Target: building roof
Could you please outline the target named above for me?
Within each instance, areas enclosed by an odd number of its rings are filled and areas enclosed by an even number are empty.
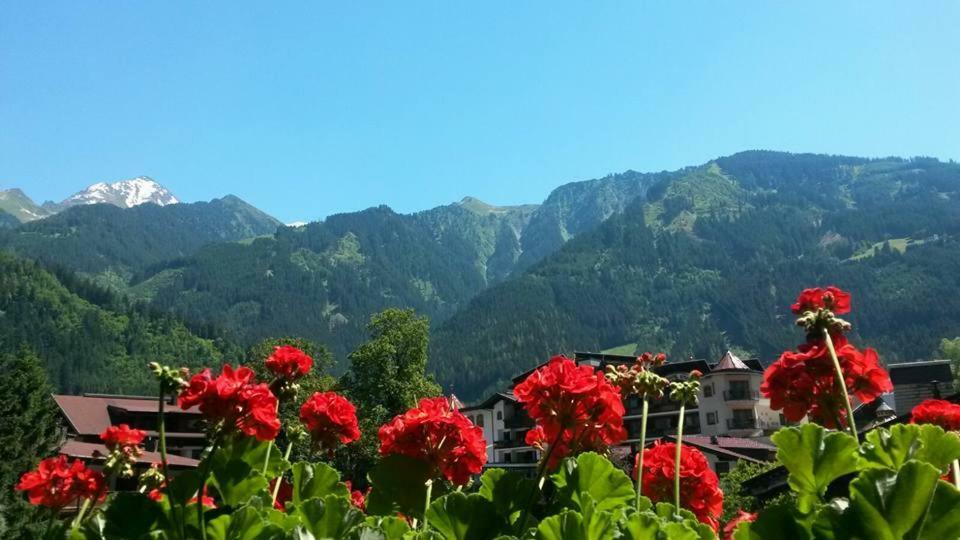
[[[501,400],[515,402],[516,398],[512,393],[506,392],[498,392],[493,394],[482,402],[473,405],[459,408],[460,411],[468,411],[484,409],[489,409],[496,403]]]
[[[89,460],[94,459],[101,459],[109,453],[106,447],[101,444],[84,442],[71,439],[68,439],[60,449],[59,453],[72,458],[77,458]],[[200,461],[173,454],[168,454],[167,461],[169,465],[176,467],[185,467],[194,468],[198,466]],[[144,451],[141,456],[137,459],[137,463],[142,464],[161,463],[161,455],[156,452]]]
[[[75,432],[80,435],[98,435],[111,425],[109,412],[111,408],[127,412],[145,413],[157,411],[157,398],[98,395],[84,395],[80,396],[66,395],[53,395],[54,399]],[[194,408],[184,411],[177,407],[169,407],[169,414],[199,414],[199,410]]]
[[[953,381],[953,377],[950,360],[934,360],[930,361],[909,362],[888,365],[888,370],[891,380],[894,385],[905,384],[928,384],[934,381],[941,382],[949,382]]]
[[[749,366],[743,361],[729,350],[728,349],[719,362],[711,368],[711,372],[726,371],[754,371],[754,369]]]
[[[776,451],[775,447],[757,443],[757,446],[731,446],[732,442],[728,439],[738,439],[741,441],[750,441],[747,439],[743,439],[731,437],[718,437],[715,439],[727,439],[722,446],[719,441],[715,442],[710,436],[683,436],[683,443],[696,447],[702,451],[717,455],[721,455],[740,460],[745,460],[751,462],[759,463],[764,461],[754,457],[748,456],[736,450],[763,450]],[[663,438],[675,443],[676,438],[674,435],[668,435]]]

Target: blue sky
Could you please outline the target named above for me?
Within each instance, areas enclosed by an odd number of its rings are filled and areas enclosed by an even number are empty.
[[[61,199],[91,183],[148,174],[189,202],[234,193],[283,220],[312,219],[383,203],[406,213],[473,196],[498,205],[541,201],[556,185],[621,171],[672,169],[751,148],[877,156],[926,155],[960,160],[960,2],[328,2],[66,2],[5,2],[0,5],[0,187],[22,187],[33,199]]]

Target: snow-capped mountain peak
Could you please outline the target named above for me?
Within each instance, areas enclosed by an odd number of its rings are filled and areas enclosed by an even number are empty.
[[[146,203],[152,203],[162,206],[180,202],[171,192],[147,176],[142,176],[133,179],[120,181],[112,183],[100,182],[92,185],[68,198],[61,203],[61,207],[89,204],[106,203],[125,208],[129,208]]]

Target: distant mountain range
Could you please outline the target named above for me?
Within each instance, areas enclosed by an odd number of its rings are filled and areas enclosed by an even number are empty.
[[[399,214],[384,206],[286,226],[232,195],[205,203],[178,203],[170,193],[146,178],[89,189],[69,199],[78,204],[29,206],[11,189],[0,201],[10,216],[0,215],[0,248],[51,267],[75,272],[153,309],[223,333],[242,346],[267,336],[294,335],[325,343],[341,362],[365,337],[370,314],[391,306],[413,307],[433,320],[430,368],[445,388],[471,400],[555,352],[583,349],[632,353],[637,350],[662,350],[677,358],[717,356],[728,348],[767,362],[798,340],[787,309],[797,289],[832,282],[854,291],[857,309],[852,317],[862,340],[878,348],[887,362],[930,358],[940,338],[960,336],[960,332],[960,165],[929,159],[879,159],[757,151],[742,153],[675,171],[652,173],[629,172],[559,186],[540,204],[500,207],[472,198],[413,214]],[[60,211],[39,219],[44,208]]]
[[[15,217],[19,222],[27,222],[53,215],[73,206],[96,204],[109,204],[122,208],[130,208],[148,203],[164,206],[180,202],[170,191],[148,177],[143,176],[111,183],[102,182],[93,184],[58,203],[48,201],[39,206],[18,188],[0,191],[0,210]]]

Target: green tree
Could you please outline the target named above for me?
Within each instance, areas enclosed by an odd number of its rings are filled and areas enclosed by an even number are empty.
[[[441,395],[441,389],[425,372],[429,339],[429,320],[425,317],[417,316],[411,308],[407,310],[392,308],[374,315],[367,328],[371,339],[349,354],[350,368],[341,380],[340,388],[357,407],[362,436],[360,441],[341,450],[336,457],[339,466],[358,484],[365,482],[366,474],[377,462],[379,442],[377,432],[380,426],[416,404],[421,398]]]
[[[31,523],[36,521],[37,513],[34,507],[28,505],[20,492],[14,491],[14,487],[21,475],[35,466],[38,461],[55,450],[62,434],[56,406],[51,396],[53,390],[48,381],[40,360],[33,351],[22,346],[18,353],[5,353],[0,356],[0,508],[0,518],[0,538],[31,538]]]
[[[744,482],[756,476],[781,466],[778,461],[766,463],[755,463],[740,459],[734,468],[720,478],[720,487],[724,494],[723,511],[721,522],[725,523],[736,516],[739,510],[750,512],[756,512],[772,504],[781,502],[784,498],[792,497],[792,492],[774,498],[768,501],[762,501],[750,495],[743,493],[742,486]]]
[[[943,358],[951,360],[955,379],[955,386],[960,387],[960,336],[953,339],[949,339],[945,338],[941,340],[939,347],[939,353]]]

